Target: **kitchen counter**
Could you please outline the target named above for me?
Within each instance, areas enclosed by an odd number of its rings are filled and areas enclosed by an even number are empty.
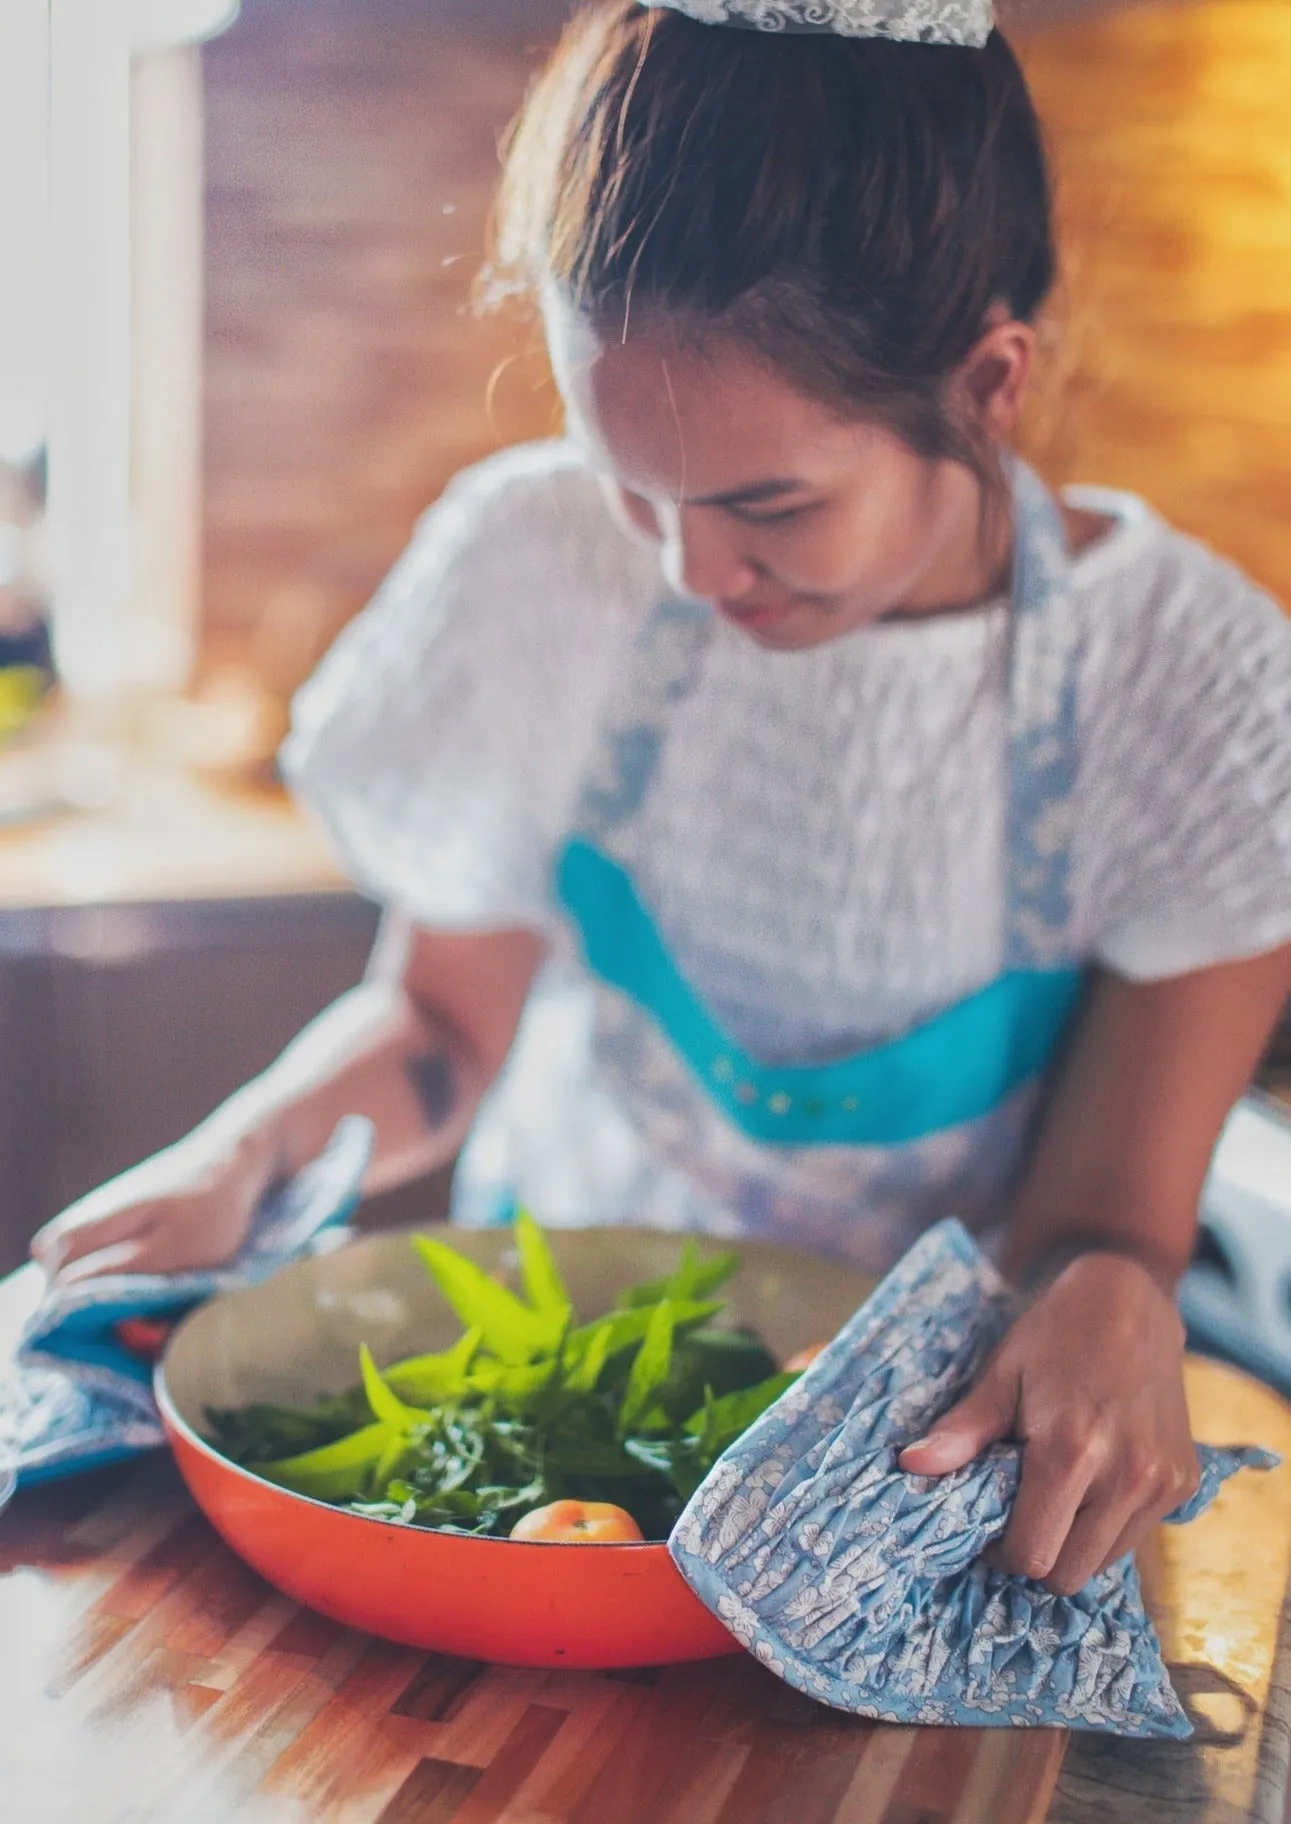
[[[110,752],[98,763],[115,777],[114,787],[99,805],[78,810],[65,809],[0,828],[0,915],[39,909],[135,904],[168,900],[233,899],[348,890],[348,885],[319,828],[301,813],[282,790],[208,782],[183,770],[116,761]],[[96,763],[92,755],[83,768],[92,771]]]
[[[1095,1824],[1284,1824],[1291,1752],[1291,1629],[1285,1604],[1291,1559],[1291,1469],[1237,1479],[1196,1526],[1162,1531],[1141,1558],[1145,1587],[1177,1683],[1198,1729],[1192,1743],[1147,1745],[1046,1732],[878,1729],[825,1710],[783,1687],[747,1657],[625,1674],[555,1673],[484,1667],[376,1642],[303,1611],[268,1588],[223,1546],[191,1504],[167,1457],[19,1496],[0,1522],[0,1792],[5,1816],[35,1824],[467,1824]],[[1197,1435],[1217,1441],[1258,1440],[1291,1456],[1291,1407],[1233,1370],[1190,1363],[1190,1396]]]

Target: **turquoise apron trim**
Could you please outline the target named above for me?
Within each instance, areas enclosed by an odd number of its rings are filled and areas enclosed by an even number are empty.
[[[556,871],[559,897],[583,935],[586,959],[596,975],[650,1013],[717,1105],[740,1131],[758,1142],[788,1145],[898,1145],[981,1118],[1046,1068],[1063,1038],[1082,992],[1083,974],[1072,968],[1010,972],[897,1039],[832,1063],[770,1067],[749,1057],[724,1033],[680,974],[626,870],[584,839],[576,836],[565,845]]]

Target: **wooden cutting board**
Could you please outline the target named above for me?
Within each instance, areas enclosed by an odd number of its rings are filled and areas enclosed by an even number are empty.
[[[881,1729],[838,1716],[789,1691],[747,1658],[619,1675],[531,1672],[448,1660],[370,1640],[308,1614],[270,1590],[225,1549],[190,1504],[167,1461],[155,1459],[124,1472],[21,1496],[0,1524],[0,1789],[5,1817],[36,1824],[558,1824],[1042,1824],[1236,1824],[1282,1824],[1291,1752],[1291,1665],[1280,1627],[1291,1559],[1291,1469],[1237,1479],[1201,1523],[1161,1535],[1142,1567],[1165,1647],[1199,1731],[1193,1744],[1142,1745],[1046,1732]],[[1291,1409],[1244,1377],[1210,1364],[1191,1364],[1190,1393],[1199,1437],[1265,1443],[1291,1456]]]

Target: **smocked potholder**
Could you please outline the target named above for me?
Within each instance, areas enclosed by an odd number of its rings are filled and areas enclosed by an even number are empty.
[[[1051,1726],[1102,1730],[1140,1737],[1188,1737],[1192,1728],[1169,1680],[1130,1555],[1096,1576],[1075,1597],[1054,1596],[1037,1583],[988,1569],[979,1555],[1005,1529],[1020,1476],[1020,1449],[1000,1443],[962,1471],[935,1478],[901,1472],[897,1457],[964,1393],[1015,1314],[1014,1296],[960,1223],[951,1219],[922,1237],[802,1377],[718,1461],[681,1516],[669,1544],[675,1563],[692,1588],[744,1646],[781,1678],[813,1698],[862,1716],[896,1723]],[[1178,1525],[1198,1516],[1237,1469],[1275,1467],[1280,1459],[1258,1448],[1201,1447],[1199,1489],[1169,1520]]]
[[[104,1466],[165,1443],[165,1435],[151,1391],[152,1365],[123,1344],[117,1327],[127,1319],[175,1319],[216,1293],[261,1281],[287,1262],[316,1250],[340,1234],[357,1206],[373,1142],[372,1123],[352,1116],[339,1124],[325,1152],[290,1181],[276,1187],[262,1201],[242,1249],[231,1261],[216,1269],[163,1275],[103,1275],[63,1289],[50,1289],[40,1268],[31,1263],[0,1283],[0,1486],[7,1465],[20,1484]]]

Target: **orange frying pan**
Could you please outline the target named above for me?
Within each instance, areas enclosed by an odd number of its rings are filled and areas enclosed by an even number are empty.
[[[224,1295],[186,1317],[170,1341],[156,1375],[159,1406],[182,1473],[197,1503],[231,1547],[271,1584],[336,1621],[406,1644],[470,1658],[527,1666],[605,1668],[701,1659],[739,1650],[734,1640],[688,1589],[663,1545],[525,1543],[416,1529],[346,1512],[263,1481],[220,1456],[202,1438],[204,1408],[264,1401],[301,1403],[355,1384],[359,1344],[367,1342],[379,1365],[451,1345],[461,1329],[403,1235],[388,1233],[286,1269],[261,1286]],[[867,1295],[873,1281],[847,1269],[763,1244],[745,1243],[741,1269],[725,1290],[728,1323],[753,1325],[779,1360],[836,1331]],[[609,1309],[620,1286],[672,1270],[678,1254],[677,1238],[642,1229],[553,1230],[549,1238],[582,1320]],[[452,1244],[507,1280],[516,1268],[508,1230],[451,1230]]]

